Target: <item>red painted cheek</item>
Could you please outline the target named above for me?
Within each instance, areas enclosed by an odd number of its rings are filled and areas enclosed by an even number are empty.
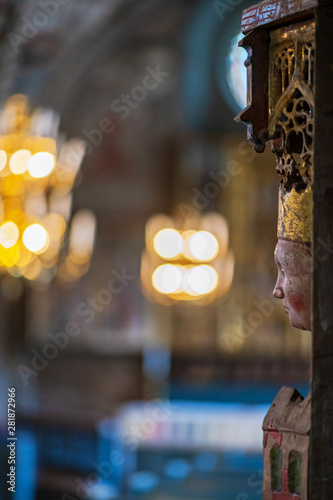
[[[297,295],[293,295],[289,297],[289,302],[291,307],[297,312],[301,312],[304,310],[305,306],[305,304],[302,298],[303,297],[301,297]]]

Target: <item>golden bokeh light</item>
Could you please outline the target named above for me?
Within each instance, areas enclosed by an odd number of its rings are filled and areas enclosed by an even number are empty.
[[[25,149],[21,149],[13,153],[9,161],[9,166],[12,173],[16,175],[20,175],[24,173],[28,170],[28,164],[31,157],[31,153],[29,150]]]
[[[7,248],[0,246],[0,260],[1,264],[7,267],[11,267],[17,264],[18,261],[20,256],[20,249],[18,244],[14,244],[11,248]]]
[[[69,253],[71,260],[77,264],[83,264],[89,261],[93,250],[95,237],[96,225],[96,216],[89,210],[84,209],[77,212],[73,216],[70,235]]]
[[[22,241],[19,241],[19,245],[20,253],[17,263],[18,266],[21,267],[27,266],[32,259],[33,257],[32,253],[26,248]]]
[[[232,252],[228,250],[228,225],[224,217],[217,213],[208,213],[202,216],[198,215],[176,219],[160,214],[153,216],[147,221],[146,232],[146,249],[143,253],[141,261],[141,277],[142,287],[149,300],[157,301],[163,304],[171,304],[177,301],[186,301],[200,305],[204,305],[219,297],[226,296],[232,283],[234,268],[234,261]]]
[[[17,242],[19,238],[19,230],[17,226],[14,222],[10,221],[8,221],[0,226],[0,243],[4,248],[8,249],[14,246]]]
[[[53,268],[57,263],[58,259],[58,253],[54,253],[56,254],[52,256],[45,254],[48,252],[49,248],[48,248],[45,253],[41,254],[40,258],[41,260],[41,262],[44,268],[49,269]]]
[[[7,205],[6,208],[6,219],[9,219],[14,222],[19,229],[22,224],[24,224],[25,220],[25,214],[19,209],[15,209],[14,205],[9,209]]]
[[[13,196],[19,197],[23,195],[26,184],[25,179],[21,176],[9,175],[1,179],[1,194],[5,197],[15,197]]]
[[[0,150],[0,171],[2,171],[5,167],[7,163],[7,155],[5,151],[4,150]]]
[[[42,283],[48,283],[55,275],[62,264],[65,270],[66,254],[68,270],[78,279],[88,271],[94,246],[96,219],[91,212],[73,218],[74,229],[70,231],[72,211],[72,189],[81,165],[86,147],[84,141],[77,139],[64,140],[58,133],[60,117],[54,110],[38,108],[30,108],[26,95],[14,95],[8,99],[0,111],[1,132],[0,139],[0,274],[5,272],[16,278],[24,277],[33,281],[37,279]],[[69,233],[73,236],[68,242]]]
[[[60,214],[56,213],[51,213],[46,216],[43,222],[45,228],[52,237],[52,239],[60,239],[64,236],[66,229],[66,223],[64,219]]]
[[[81,264],[76,262],[72,260],[71,255],[72,254],[69,254],[65,261],[65,263],[66,269],[70,276],[77,279],[83,276],[88,271],[90,264],[89,260]]]
[[[29,280],[34,280],[38,278],[42,271],[42,266],[40,261],[38,257],[36,255],[35,257],[28,265],[21,268],[20,269],[21,272],[24,277]]]

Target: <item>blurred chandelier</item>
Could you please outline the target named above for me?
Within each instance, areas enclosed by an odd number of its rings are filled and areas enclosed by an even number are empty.
[[[170,305],[176,301],[198,301],[197,303],[203,305],[218,297],[225,295],[230,288],[233,276],[234,262],[233,254],[228,248],[228,226],[224,217],[217,213],[210,213],[203,216],[195,216],[181,222],[161,214],[151,217],[146,224],[146,249],[142,255],[141,278],[143,289],[149,299]]]
[[[88,270],[93,249],[96,223],[94,214],[88,210],[77,211],[72,218],[70,227],[72,196],[72,189],[85,152],[84,142],[78,139],[65,140],[64,136],[58,133],[60,117],[50,109],[29,109],[26,96],[16,95],[10,98],[0,112],[0,272],[6,272],[15,277],[23,277],[29,280],[51,281],[56,274],[62,282],[73,282],[85,274]],[[63,256],[61,251],[64,246],[68,247],[67,255]]]

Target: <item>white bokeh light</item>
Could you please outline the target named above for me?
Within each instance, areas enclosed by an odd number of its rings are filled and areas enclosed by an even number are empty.
[[[160,256],[165,259],[171,259],[177,257],[182,251],[184,242],[182,237],[180,233],[174,229],[168,228],[159,231],[155,236],[153,242],[156,253]]]
[[[188,270],[187,279],[187,283],[186,290],[189,294],[202,295],[212,292],[216,288],[218,284],[218,276],[215,270],[211,266],[205,265],[200,265],[192,268]]]
[[[153,274],[152,279],[153,285],[155,289],[161,293],[166,294],[175,293],[180,289],[182,282],[183,274],[179,266],[174,265],[170,264],[165,264],[157,268]]]
[[[33,155],[30,159],[28,163],[28,169],[31,176],[35,178],[41,178],[45,177],[51,173],[55,165],[54,155],[46,152],[40,152]]]
[[[47,232],[44,227],[39,224],[32,224],[26,228],[23,234],[23,242],[27,249],[34,253],[39,253],[46,249],[49,242],[49,236]]]
[[[204,231],[199,231],[191,235],[189,239],[189,250],[194,259],[201,261],[208,261],[213,259],[217,255],[219,247],[217,239],[210,232]]]

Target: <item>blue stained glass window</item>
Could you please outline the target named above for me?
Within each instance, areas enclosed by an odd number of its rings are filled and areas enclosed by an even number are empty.
[[[240,109],[243,109],[246,105],[246,83],[247,77],[244,62],[247,56],[245,50],[238,46],[238,42],[244,36],[240,33],[231,39],[230,50],[226,60],[227,80],[230,90],[234,98]]]

